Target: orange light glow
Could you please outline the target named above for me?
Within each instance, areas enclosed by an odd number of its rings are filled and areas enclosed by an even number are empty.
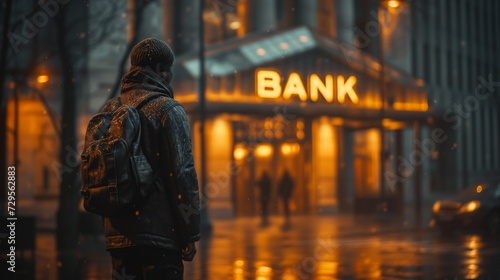
[[[237,146],[234,151],[233,154],[234,159],[239,161],[240,160],[244,159],[247,155],[247,150],[242,146]]]
[[[304,123],[304,121],[302,120],[298,120],[296,124],[296,128],[299,130],[303,130],[305,126]]]
[[[346,94],[351,99],[352,103],[356,104],[360,101],[359,100],[357,93],[355,92],[353,88],[357,81],[357,78],[354,76],[350,76],[346,81],[342,75],[341,75],[337,77],[337,89],[338,93],[337,94],[338,102],[340,103],[344,103]]]
[[[41,84],[47,83],[49,80],[49,76],[47,75],[39,75],[37,78],[37,82]]]
[[[313,73],[308,77],[303,78],[296,72],[292,72],[285,80],[284,87],[282,87],[282,77],[279,72],[271,70],[265,70],[261,69],[256,71],[255,79],[257,96],[264,98],[278,98],[282,95],[283,98],[287,100],[297,97],[302,101],[307,101],[308,96],[312,102],[317,102],[320,98],[320,94],[326,102],[331,103],[336,99],[341,105],[348,99],[354,104],[359,103],[359,98],[355,88],[358,79],[354,76],[345,77],[341,75],[335,77],[328,73],[323,80],[319,75]],[[334,92],[335,78],[337,83],[336,92]]]
[[[281,145],[281,150],[282,154],[286,156],[289,155],[295,155],[299,153],[300,151],[300,145],[297,143],[285,143]]]
[[[320,261],[318,264],[318,274],[321,275],[329,274],[333,274],[335,275],[338,271],[339,262],[334,262]]]
[[[283,41],[280,45],[280,48],[285,50],[288,49],[288,44],[284,42]]]
[[[281,78],[278,72],[270,70],[261,70],[256,72],[256,83],[257,95],[262,98],[278,98],[281,94],[281,86],[280,84]]]
[[[266,54],[266,50],[262,48],[258,48],[260,49],[257,49],[256,53],[260,56],[264,56]]]
[[[256,279],[259,280],[270,280],[272,277],[272,268],[267,266],[260,266],[257,268],[256,275]]]
[[[332,120],[332,124],[335,126],[342,126],[344,122],[345,121],[341,118],[333,118]]]
[[[399,6],[399,2],[397,1],[389,1],[388,3],[389,7],[394,8],[400,7]]]
[[[229,28],[232,30],[237,30],[241,27],[241,23],[238,21],[234,21],[230,23],[229,24]]]
[[[310,88],[311,100],[316,102],[319,98],[319,92],[327,102],[333,102],[334,97],[333,92],[334,94],[333,81],[333,76],[331,75],[326,75],[325,82],[324,84],[322,80],[317,74],[312,74],[310,77],[309,84]]]
[[[302,131],[297,131],[296,133],[296,137],[300,140],[304,139],[305,135],[306,134]]]
[[[327,117],[320,117],[320,119],[313,122],[313,151],[313,169],[315,181],[314,183],[317,187],[318,205],[332,206],[337,204],[337,194],[336,189],[330,187],[331,181],[337,179],[337,161],[338,163],[337,151],[338,147],[337,142],[336,130],[331,124],[331,119]]]
[[[244,279],[244,274],[245,272],[243,267],[245,263],[243,260],[236,260],[234,263],[234,268],[233,270],[234,274],[234,278],[232,279],[238,279],[236,280]]]
[[[292,72],[289,77],[285,87],[283,91],[283,97],[286,99],[291,99],[292,96],[298,96],[302,102],[307,100],[307,94],[303,83],[301,79],[299,74],[295,72]]]
[[[400,122],[389,119],[383,119],[383,125],[385,129],[392,130],[396,130],[404,128],[407,125],[403,122]]]
[[[299,39],[301,42],[306,43],[308,41],[308,37],[304,35],[303,35],[299,37]]]
[[[426,101],[422,102],[394,102],[393,106],[395,110],[410,111],[427,111],[428,109],[428,105]]]
[[[255,153],[256,157],[262,158],[266,158],[271,156],[273,152],[273,149],[271,145],[269,144],[259,144],[255,149]]]
[[[476,192],[479,193],[481,193],[483,189],[484,188],[480,185],[479,184],[476,188]]]

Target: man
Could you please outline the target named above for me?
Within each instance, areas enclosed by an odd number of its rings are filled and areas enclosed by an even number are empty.
[[[290,217],[289,200],[292,194],[293,189],[295,184],[293,179],[290,174],[288,170],[285,170],[281,178],[279,183],[278,194],[282,197],[283,201],[284,212],[285,218],[285,222],[284,227],[286,228],[290,226]]]
[[[272,181],[267,171],[264,171],[259,181],[258,180],[258,185],[260,189],[260,198],[261,208],[262,222],[262,226],[267,226],[268,224],[268,202],[270,198],[271,194],[272,187]]]
[[[174,54],[168,45],[154,38],[148,38],[138,43],[131,52],[131,67],[128,73],[123,77],[120,97],[109,100],[103,111],[113,111],[122,104],[137,104],[149,97],[151,99],[140,109],[145,118],[142,122],[141,141],[142,148],[152,167],[159,174],[156,188],[134,214],[116,218],[103,217],[103,222],[106,241],[106,249],[111,253],[113,270],[113,279],[183,279],[183,260],[191,261],[196,253],[195,242],[200,239],[200,225],[198,183],[193,160],[190,130],[185,110],[173,98],[173,91],[169,84],[172,77],[172,67],[174,60]],[[162,95],[151,98],[152,93]]]

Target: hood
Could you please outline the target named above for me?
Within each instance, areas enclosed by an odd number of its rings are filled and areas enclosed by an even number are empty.
[[[132,66],[130,70],[127,74],[123,76],[122,81],[121,93],[136,89],[145,90],[152,92],[155,92],[167,94],[169,97],[173,98],[173,91],[170,85],[158,74],[149,68],[142,67],[136,66]]]

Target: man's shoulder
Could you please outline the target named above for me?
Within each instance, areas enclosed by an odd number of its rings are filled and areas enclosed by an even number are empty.
[[[104,106],[101,111],[102,112],[111,112],[118,108],[120,103],[119,104],[118,98],[120,97],[114,97],[108,100],[107,100]]]
[[[156,98],[156,100],[155,105],[161,110],[159,111],[163,113],[167,113],[169,112],[171,108],[179,106],[182,107],[182,105],[177,101],[173,98],[169,96],[162,94]]]
[[[152,108],[163,123],[167,122],[165,121],[176,119],[186,114],[184,107],[176,100],[169,96],[165,95],[161,95],[155,99],[153,103]]]

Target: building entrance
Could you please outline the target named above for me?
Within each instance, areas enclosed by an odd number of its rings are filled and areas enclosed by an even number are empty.
[[[351,131],[352,147],[352,179],[354,200],[354,213],[370,213],[377,209],[381,190],[380,189],[380,130],[374,128],[369,129],[362,129]]]
[[[303,121],[299,120],[287,123],[278,130],[275,120],[271,119],[241,123],[234,123],[235,139],[233,153],[233,157],[236,167],[232,181],[232,188],[234,211],[236,216],[261,215],[263,211],[271,215],[284,215],[284,201],[288,198],[289,209],[291,214],[297,214],[308,213],[310,209],[310,200],[311,196],[308,190],[309,180],[307,170],[311,166],[308,162],[310,146],[306,140],[305,133],[306,129]],[[263,131],[262,135],[271,137],[264,137],[260,142],[256,139],[249,138],[245,139],[245,135],[252,135],[254,129],[259,127],[259,122]],[[286,171],[289,175],[288,182],[282,183]]]

